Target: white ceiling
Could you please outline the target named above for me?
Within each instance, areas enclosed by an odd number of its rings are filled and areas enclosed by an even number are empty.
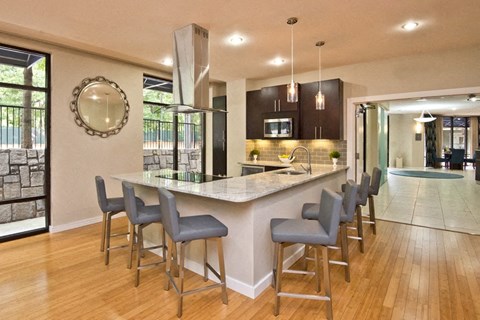
[[[144,0],[140,1],[124,0],[66,0],[62,1],[54,0],[33,1],[29,0],[0,0],[0,31],[73,47],[130,61],[169,72],[171,68],[159,64],[164,59],[172,56],[172,34],[174,30],[194,22],[210,31],[210,79],[225,81],[242,78],[259,79],[288,75],[290,71],[290,27],[286,22],[289,17],[295,16],[300,20],[294,27],[294,61],[295,73],[318,70],[318,51],[314,44],[320,39],[327,42],[322,49],[322,67],[327,68],[395,57],[475,46],[480,45],[480,6],[478,0],[414,0],[392,1],[366,0],[305,0],[301,1],[283,0],[244,0],[240,1],[224,0]],[[406,32],[399,27],[410,19],[419,22],[421,27],[413,32]],[[230,46],[228,38],[234,34],[239,34],[246,38],[242,46]],[[277,67],[269,63],[276,57],[283,57],[287,64]]]
[[[419,111],[424,110],[429,112],[434,115],[439,114],[447,116],[459,116],[480,115],[480,101],[467,101],[468,95],[453,95],[449,96],[423,97],[418,98],[376,102],[387,108],[389,114],[408,114],[413,113],[418,114]],[[476,93],[476,96],[480,98],[480,93]]]

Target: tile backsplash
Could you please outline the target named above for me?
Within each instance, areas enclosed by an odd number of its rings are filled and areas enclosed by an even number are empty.
[[[268,161],[278,161],[278,155],[285,154],[289,154],[294,147],[299,146],[303,146],[310,150],[311,156],[311,162],[315,164],[332,164],[328,154],[335,149],[340,152],[341,156],[338,161],[338,165],[346,165],[347,141],[341,140],[246,140],[246,155],[245,159],[250,160],[250,151],[254,149],[259,150],[260,154],[257,160]],[[307,162],[307,154],[302,150],[298,150],[295,152],[296,162]]]

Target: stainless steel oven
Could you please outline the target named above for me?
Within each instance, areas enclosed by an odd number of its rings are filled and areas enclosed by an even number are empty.
[[[293,136],[293,118],[276,118],[274,119],[264,119],[264,138],[289,138]]]

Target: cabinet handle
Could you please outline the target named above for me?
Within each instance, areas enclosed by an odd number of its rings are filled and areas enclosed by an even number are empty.
[[[278,111],[277,110],[277,100],[274,100],[274,112]]]
[[[315,126],[315,131],[314,129],[315,135],[314,133],[314,138],[317,139],[317,126]]]
[[[278,101],[278,111],[281,111],[281,102],[279,98]]]
[[[319,139],[322,139],[322,128],[323,127],[319,126]]]
[[[225,131],[223,131],[222,134],[222,149],[225,153]]]

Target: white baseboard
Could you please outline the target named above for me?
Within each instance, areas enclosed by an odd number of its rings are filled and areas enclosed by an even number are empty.
[[[253,286],[245,283],[241,281],[227,275],[226,280],[228,288],[248,297],[254,299],[258,296],[271,285],[272,277],[272,272],[270,272],[262,279]],[[204,271],[203,265],[197,262],[192,260],[186,259],[185,264],[185,268],[198,274],[202,276]],[[296,261],[302,257],[303,253],[303,245],[299,248],[293,254],[284,261],[283,266],[284,268],[288,268],[293,265]],[[209,269],[208,274],[208,279],[218,283],[220,281],[213,274]],[[150,251],[162,257],[162,249],[155,249]],[[153,246],[153,244],[145,240],[145,246]]]
[[[93,224],[98,223],[102,221],[102,215],[101,215],[94,217],[65,224],[54,226],[50,226],[49,228],[49,232],[54,233],[60,232],[77,228]],[[125,217],[125,213],[123,212],[112,217],[112,219],[120,218],[121,217]]]

